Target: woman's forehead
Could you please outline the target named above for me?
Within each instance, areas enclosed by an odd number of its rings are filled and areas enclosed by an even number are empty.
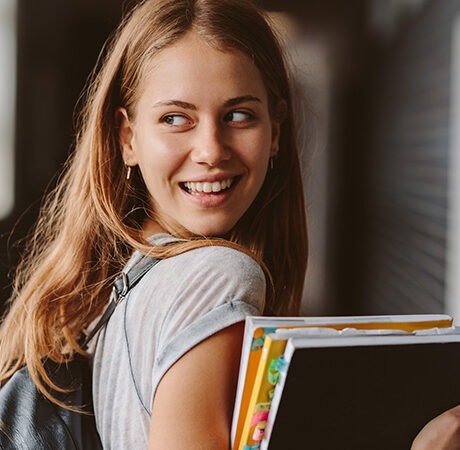
[[[220,48],[210,44],[202,37],[193,33],[189,33],[173,44],[163,49],[154,56],[146,67],[144,73],[141,90],[145,94],[155,97],[174,98],[183,99],[191,96],[198,99],[207,94],[230,98],[245,95],[251,95],[259,98],[265,103],[267,94],[260,71],[254,63],[245,53],[236,49]]]

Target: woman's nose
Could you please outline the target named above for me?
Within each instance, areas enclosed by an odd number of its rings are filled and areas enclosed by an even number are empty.
[[[196,132],[191,153],[191,158],[194,163],[205,164],[213,167],[217,165],[222,161],[230,159],[230,151],[225,142],[224,133],[219,124],[210,121],[208,122],[200,123],[195,130]]]

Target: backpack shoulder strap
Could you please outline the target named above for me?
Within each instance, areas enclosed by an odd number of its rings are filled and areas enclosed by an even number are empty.
[[[152,267],[157,264],[160,260],[152,257],[144,256],[126,272],[123,271],[115,280],[114,282],[109,304],[96,325],[84,339],[82,346],[82,348],[86,348],[87,345],[99,331],[101,329],[105,326],[113,313],[117,305],[125,298],[128,293]]]

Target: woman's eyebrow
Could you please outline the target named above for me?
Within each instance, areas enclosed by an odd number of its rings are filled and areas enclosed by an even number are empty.
[[[197,110],[197,107],[193,104],[186,102],[178,100],[163,100],[165,101],[161,101],[154,104],[153,107],[170,106],[176,106],[185,109],[193,110]]]
[[[154,108],[158,107],[167,106],[176,106],[184,109],[193,110],[197,110],[196,105],[186,102],[179,100],[170,99],[172,100],[165,100],[158,102],[153,105]],[[255,102],[262,103],[261,99],[255,96],[251,95],[245,95],[233,98],[232,98],[224,102],[224,107],[231,107],[242,103],[249,102]]]
[[[243,95],[245,96],[241,96],[227,100],[224,104],[225,107],[230,107],[246,102],[257,102],[262,103],[262,101],[260,98],[250,95]]]

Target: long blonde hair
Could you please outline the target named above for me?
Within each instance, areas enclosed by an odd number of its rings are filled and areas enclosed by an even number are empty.
[[[171,247],[152,247],[142,237],[141,228],[149,209],[147,192],[139,172],[130,180],[126,181],[115,119],[115,111],[121,105],[129,111],[136,105],[139,85],[149,61],[162,49],[173,44],[190,29],[198,33],[212,44],[225,49],[238,49],[251,57],[263,76],[273,114],[277,114],[276,107],[282,100],[286,108],[281,126],[280,149],[273,169],[268,171],[264,184],[256,199],[228,236],[229,245],[237,245],[247,250],[265,265],[273,279],[273,290],[269,290],[265,313],[291,315],[299,312],[307,259],[306,220],[300,167],[297,151],[292,102],[286,66],[279,44],[263,13],[248,0],[147,0],[136,6],[125,18],[106,47],[100,63],[87,90],[83,108],[79,119],[75,150],[67,164],[57,188],[47,196],[42,206],[41,214],[23,259],[18,268],[11,303],[0,330],[0,382],[6,380],[20,367],[26,364],[37,385],[45,393],[45,385],[52,385],[43,368],[42,361],[45,357],[58,362],[72,357],[75,352],[84,353],[78,342],[82,332],[100,313],[107,301],[113,279],[122,268],[134,249],[162,258],[183,252],[202,244],[202,240],[191,239]]]

